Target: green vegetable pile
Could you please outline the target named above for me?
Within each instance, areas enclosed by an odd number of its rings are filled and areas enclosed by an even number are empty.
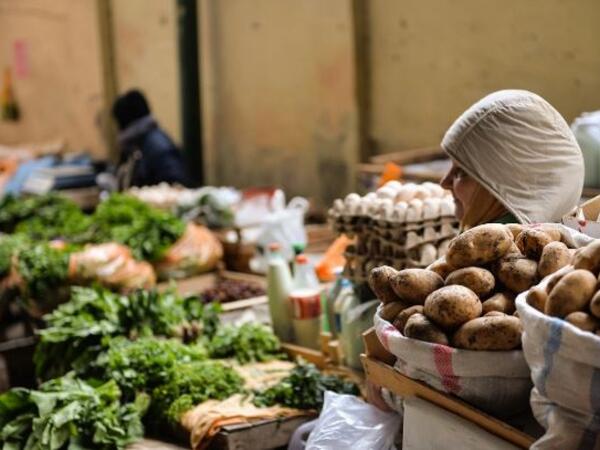
[[[108,290],[76,287],[72,291],[71,300],[60,306],[44,318],[48,327],[39,332],[40,338],[34,358],[38,375],[45,378],[60,376],[72,369],[83,375],[94,375],[95,362],[99,354],[109,349],[111,338],[122,336],[129,338],[148,336],[180,337],[192,340],[202,334],[210,336],[214,331],[218,322],[218,306],[210,305],[203,306],[195,297],[181,297],[170,291],[160,293],[156,291],[137,291],[127,296],[113,293]]]
[[[339,377],[334,375],[323,375],[313,364],[307,363],[299,363],[292,371],[289,375],[276,385],[261,392],[255,393],[254,402],[255,406],[272,406],[276,404],[292,408],[311,410],[320,410],[323,405],[325,391],[333,391],[339,393],[358,395],[358,387],[353,383],[346,381]]]
[[[214,336],[208,344],[209,355],[213,358],[235,358],[239,363],[244,364],[252,362],[262,362],[282,357],[279,339],[273,333],[271,329],[263,325],[247,323],[239,327],[229,325],[219,328]]]
[[[16,252],[18,272],[25,282],[25,297],[35,299],[42,302],[46,301],[45,297],[55,295],[57,290],[65,285],[65,281],[68,275],[69,259],[69,253],[63,250],[52,248],[48,243],[36,243],[28,245],[22,245]]]
[[[100,242],[115,241],[126,245],[131,248],[134,256],[138,259],[153,261],[160,259],[171,245],[182,236],[185,229],[185,223],[170,213],[152,207],[134,197],[122,194],[114,194],[98,206],[93,216],[96,240]]]
[[[75,202],[55,193],[51,193],[43,196],[22,197],[6,196],[0,201],[0,231],[7,233],[17,233],[24,234],[35,240],[47,240],[64,237],[68,238],[80,235],[86,231],[91,223],[91,219],[82,212]]]
[[[134,197],[122,194],[113,194],[105,201],[101,203],[92,215],[85,215],[73,201],[55,193],[51,193],[43,196],[25,197],[6,196],[0,202],[0,232],[24,235],[32,241],[46,241],[58,239],[77,245],[88,243],[117,242],[129,246],[137,259],[152,261],[158,260],[166,253],[167,249],[181,237],[185,230],[185,223],[174,215],[152,207]]]
[[[0,440],[5,450],[59,450],[68,448],[70,450],[103,450],[122,449],[129,444],[143,437],[142,417],[148,406],[148,397],[140,394],[130,403],[122,403],[120,390],[114,380],[103,383],[89,383],[70,376],[66,376],[42,384],[39,390],[31,390],[16,388],[0,396]]]

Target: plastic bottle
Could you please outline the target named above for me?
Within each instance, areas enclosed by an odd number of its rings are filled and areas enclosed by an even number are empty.
[[[341,277],[339,291],[333,300],[331,308],[332,310],[332,334],[339,338],[342,328],[342,314],[345,307],[345,303],[352,300],[355,295],[353,291],[352,284],[350,280]]]
[[[301,254],[296,257],[295,266],[293,288],[289,296],[293,309],[293,325],[295,341],[298,345],[315,349],[319,348],[320,342],[321,320],[321,289],[313,267],[308,261],[306,255]]]
[[[271,243],[269,247],[267,275],[267,282],[268,286],[267,291],[269,308],[273,327],[275,333],[282,342],[293,342],[292,310],[289,298],[290,293],[293,287],[292,279],[288,264],[282,256],[280,244],[276,243]]]

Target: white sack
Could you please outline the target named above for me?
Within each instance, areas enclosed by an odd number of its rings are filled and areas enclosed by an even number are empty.
[[[531,396],[531,404],[534,415],[540,424],[546,429],[546,433],[533,445],[531,449],[600,449],[600,337],[583,331],[560,319],[547,316],[526,304],[526,292],[517,297],[517,309],[524,327],[523,346],[525,357],[530,367],[534,386]],[[549,280],[546,278],[542,285]]]
[[[521,223],[548,222],[557,222],[577,204],[581,195],[584,178],[584,165],[581,151],[571,130],[560,114],[546,101],[538,95],[522,90],[503,90],[491,94],[474,104],[458,118],[445,134],[441,146],[459,165],[466,172],[496,196]]]
[[[521,350],[507,351],[474,351],[458,349],[443,345],[430,343],[405,337],[390,323],[380,317],[378,313],[374,317],[375,330],[382,345],[391,353],[397,357],[395,368],[408,377],[422,381],[437,389],[457,396],[485,411],[498,416],[507,416],[518,413],[527,408],[531,386],[530,372]]]

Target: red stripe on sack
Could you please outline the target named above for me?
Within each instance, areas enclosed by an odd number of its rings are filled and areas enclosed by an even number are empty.
[[[389,342],[390,334],[397,330],[391,324],[387,324],[383,327],[382,332],[382,334],[380,338],[380,341],[383,346],[387,351],[391,353],[390,349],[389,348]]]
[[[444,345],[436,344],[433,350],[434,363],[438,372],[442,378],[442,385],[448,392],[457,393],[461,390],[459,379],[453,372],[452,359],[452,349],[449,347]]]

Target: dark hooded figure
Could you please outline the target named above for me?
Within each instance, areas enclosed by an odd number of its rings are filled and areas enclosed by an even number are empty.
[[[135,186],[145,186],[154,185],[164,182],[187,186],[189,181],[181,153],[169,136],[160,128],[151,114],[150,108],[143,94],[137,90],[130,90],[116,99],[112,109],[113,115],[119,127],[118,142],[121,152],[117,175],[120,190]]]

